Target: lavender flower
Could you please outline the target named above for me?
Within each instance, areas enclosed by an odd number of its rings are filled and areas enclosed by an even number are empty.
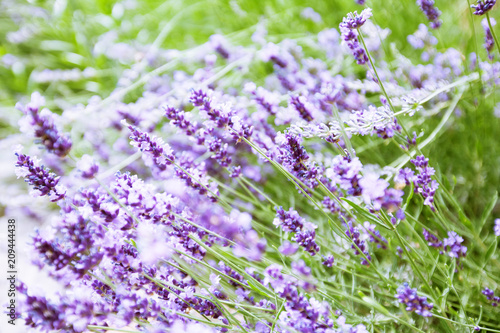
[[[20,149],[16,149],[15,155],[17,156],[16,171],[17,178],[23,177],[27,183],[33,187],[32,195],[37,196],[43,196],[48,195],[52,202],[58,201],[64,198],[66,194],[66,190],[64,186],[58,184],[60,179],[60,178],[40,164],[41,161],[20,153]]]
[[[192,123],[189,119],[187,114],[183,111],[179,111],[179,110],[173,107],[169,106],[164,106],[165,114],[166,117],[171,120],[171,123],[182,130],[188,135],[193,135],[197,128],[196,123]]]
[[[60,300],[56,301],[50,300],[45,297],[33,295],[28,292],[26,285],[21,283],[18,289],[24,300],[26,306],[26,310],[22,315],[26,322],[26,325],[45,331],[60,330],[68,332],[82,332],[87,331],[87,325],[94,323],[104,324],[104,320],[109,312],[109,309],[101,303],[95,302],[90,298],[87,290],[77,289],[71,297],[65,295],[60,297]]]
[[[492,51],[494,48],[494,43],[495,43],[488,23],[488,19],[484,18],[481,22],[481,26],[482,25],[485,32],[485,41],[484,46],[487,51],[489,59],[493,60],[494,57]],[[496,26],[496,20],[492,18],[490,18],[492,27]]]
[[[500,236],[500,217],[499,219],[495,219],[495,224],[493,229],[494,231],[495,236]]]
[[[315,240],[316,234],[314,230],[304,230],[296,233],[294,239],[297,243],[301,246],[312,256],[314,256],[320,249]]]
[[[353,242],[354,244],[351,245],[351,247],[354,251],[355,255],[360,255],[360,251],[365,255],[368,260],[361,258],[361,264],[366,266],[370,266],[371,257],[366,246],[365,242],[361,239],[361,235],[358,228],[353,226],[353,222],[348,222],[346,225],[347,229],[345,233]]]
[[[437,38],[432,35],[425,24],[419,24],[419,28],[418,29],[414,34],[410,35],[407,37],[407,41],[411,44],[414,49],[422,49],[426,46],[432,46],[437,44]]]
[[[462,237],[459,236],[456,232],[450,231],[448,233],[448,238],[444,238],[443,241],[443,247],[444,249],[450,257],[458,259],[466,256],[467,248],[467,247],[460,244],[464,241]]]
[[[368,18],[372,16],[371,8],[366,8],[358,15],[356,11],[347,15],[348,16],[343,18],[343,22],[339,26],[340,30],[342,39],[346,44],[351,51],[358,65],[359,64],[364,64],[368,62],[368,57],[363,47],[359,42],[358,38],[359,34],[357,30],[365,23]]]
[[[302,144],[302,136],[288,132],[284,134],[279,133],[276,137],[276,142],[278,145],[278,151],[279,155],[277,157],[278,162],[282,163],[289,171],[307,183],[310,187],[314,187],[318,185],[316,178],[320,173],[320,168],[315,163],[308,162],[309,156]]]
[[[322,20],[321,15],[314,10],[314,9],[310,7],[306,7],[301,13],[300,16],[305,19],[308,19],[316,23],[320,23]]]
[[[376,226],[371,224],[368,222],[364,222],[363,225],[363,230],[368,236],[369,241],[373,243],[377,244],[377,248],[387,249],[387,247],[388,241],[381,235],[379,230],[375,230]]]
[[[214,123],[216,127],[220,128],[224,128],[232,125],[231,117],[234,115],[234,111],[232,109],[230,104],[221,104],[213,106],[210,97],[201,89],[197,91],[193,90],[190,97],[190,101],[193,105],[198,107],[201,111],[201,115],[208,119]]]
[[[415,193],[419,193],[423,196],[424,200],[424,205],[430,206],[433,211],[434,209],[433,203],[434,199],[434,195],[439,185],[436,181],[431,178],[435,172],[434,168],[427,165],[429,160],[422,155],[420,155],[410,161],[417,167],[418,174],[414,174],[409,168],[401,169],[399,174],[395,181],[400,182],[406,182],[406,184],[413,182],[415,189]]]
[[[98,165],[92,157],[86,154],[82,156],[82,157],[77,163],[77,167],[81,172],[83,178],[92,179],[99,169]]]
[[[424,228],[423,230],[423,234],[425,239],[428,243],[428,245],[437,248],[442,248],[443,244],[437,237],[430,233]]]
[[[311,107],[312,109],[312,104],[308,102],[306,97],[304,96],[297,96],[291,95],[290,98],[290,103],[305,121],[312,121],[313,119],[312,112]]]
[[[329,255],[327,256],[323,256],[323,260],[322,264],[327,267],[332,267],[334,262],[334,258],[333,255]]]
[[[218,34],[213,34],[215,35],[210,36],[210,43],[213,49],[221,55],[224,59],[228,59],[230,57],[230,53],[227,46],[227,41],[223,36]]]
[[[430,24],[431,28],[436,29],[440,27],[442,23],[439,19],[439,17],[441,13],[434,5],[434,0],[417,0],[416,2],[417,4],[427,17],[430,22]]]
[[[313,256],[319,251],[319,247],[314,240],[316,235],[314,230],[316,227],[314,224],[307,222],[292,208],[287,212],[281,207],[276,207],[276,217],[273,222],[274,225],[279,226],[286,232],[290,232],[294,233],[294,240],[308,252]]]
[[[482,295],[483,294],[486,296],[487,300],[491,301],[491,305],[494,307],[497,307],[500,302],[500,297],[494,295],[494,291],[488,288],[484,288],[482,291]]]
[[[475,11],[473,14],[481,16],[488,12],[496,3],[496,0],[483,0],[485,1],[478,0],[477,4],[473,5],[471,5],[471,8],[475,9]]]
[[[296,253],[299,247],[295,244],[292,243],[288,241],[285,241],[278,249],[282,254],[286,256],[290,256]]]
[[[433,315],[430,311],[433,307],[433,303],[429,304],[426,297],[417,295],[417,288],[411,289],[408,284],[409,283],[405,283],[399,287],[398,287],[396,296],[401,304],[406,305],[406,311],[415,311],[419,315],[426,317],[430,317]]]
[[[333,326],[333,322],[329,317],[329,306],[325,303],[321,303],[312,297],[308,299],[304,294],[300,292],[297,283],[288,276],[281,273],[281,266],[273,264],[265,269],[264,274],[265,275],[264,284],[272,287],[279,296],[285,300],[283,311],[279,318],[278,325],[283,327],[284,331],[287,326],[292,328],[296,331],[305,333],[310,332],[325,332]]]
[[[276,207],[276,217],[273,222],[274,225],[279,226],[286,232],[297,232],[301,230],[306,222],[304,218],[300,217],[298,213],[291,207],[287,213],[282,207]]]
[[[16,108],[22,111],[26,116],[20,121],[21,125],[21,131],[28,132],[34,131],[34,136],[39,139],[38,142],[45,146],[48,151],[55,154],[60,157],[66,156],[71,148],[72,144],[71,140],[67,135],[60,133],[54,122],[54,115],[47,109],[40,110],[40,106],[45,104],[45,100],[38,92],[32,93],[31,102],[24,106],[19,103],[16,104]]]
[[[156,167],[160,172],[166,170],[167,166],[172,164],[175,159],[173,152],[169,145],[163,142],[162,138],[151,137],[148,133],[144,132],[133,126],[126,123],[126,121],[121,122],[130,129],[131,133],[130,137],[132,145],[144,153],[143,155],[147,166],[152,167]]]

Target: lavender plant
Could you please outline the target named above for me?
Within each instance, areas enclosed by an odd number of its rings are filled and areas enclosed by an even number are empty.
[[[398,49],[382,16],[391,6],[348,13],[330,26],[323,11],[302,7],[295,18],[320,27],[316,34],[296,35],[269,34],[270,22],[263,21],[237,33],[214,33],[191,49],[177,50],[162,47],[172,26],[167,25],[152,43],[124,43],[110,31],[100,35],[94,49],[96,59],[125,64],[109,94],[88,96],[82,105],[69,99],[63,104],[48,88],[17,105],[21,135],[11,134],[4,142],[23,143],[15,148],[15,174],[25,182],[51,220],[31,235],[32,264],[60,285],[61,292],[39,292],[28,278],[16,284],[20,302],[16,324],[47,332],[325,332],[500,332],[498,317],[500,260],[497,249],[500,223],[496,192],[500,178],[497,167],[484,172],[478,150],[472,163],[460,155],[461,164],[452,166],[456,171],[469,166],[484,188],[480,192],[460,174],[452,175],[440,159],[467,150],[445,149],[445,141],[474,133],[482,139],[500,128],[493,111],[500,69],[495,49],[495,20],[470,23],[483,25],[486,36],[484,48],[469,58],[459,49],[449,47],[441,35],[422,24],[422,15],[415,9],[415,29],[400,39],[405,46]],[[432,1],[416,1],[434,29],[448,30],[449,5],[438,10]],[[39,84],[49,81],[66,92],[81,77],[62,75],[63,69],[34,77]],[[495,1],[479,2],[471,8],[464,4],[469,16],[493,13]],[[132,2],[122,2],[111,10],[117,17],[135,9]],[[28,32],[19,31],[9,37],[11,45],[30,38]],[[17,60],[4,56],[5,67],[14,72]],[[489,153],[498,163],[499,147],[493,144]],[[246,13],[236,2],[231,2],[233,12]],[[88,69],[82,80],[100,76]],[[186,4],[175,20],[191,9]],[[352,5],[365,5],[365,1],[348,2]],[[47,103],[54,112],[39,108]]]

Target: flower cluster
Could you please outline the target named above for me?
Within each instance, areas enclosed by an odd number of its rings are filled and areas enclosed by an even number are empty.
[[[485,32],[485,41],[484,46],[487,51],[489,59],[493,60],[494,57],[492,51],[493,51],[495,42],[490,29],[487,18],[484,18],[481,22],[481,24]],[[493,28],[496,24],[496,20],[492,18],[491,17],[490,21]]]
[[[59,184],[60,178],[42,165],[40,160],[36,158],[32,158],[20,152],[22,146],[16,150],[17,161],[16,166],[16,174],[18,178],[22,177],[29,185],[33,186],[33,190],[32,194],[36,196],[43,196],[48,195],[52,201],[57,201],[62,199],[65,197],[66,191],[65,187]]]
[[[288,276],[281,273],[282,267],[278,265],[272,265],[267,267],[264,273],[265,277],[264,284],[269,284],[280,297],[285,298],[284,311],[280,314],[279,321],[279,325],[283,325],[283,327],[289,327],[299,332],[329,332],[333,326],[334,322],[329,317],[329,308],[326,303],[322,303],[312,297],[308,299],[299,289],[298,283]]]
[[[415,311],[419,315],[426,317],[431,317],[432,315],[431,311],[433,307],[433,303],[429,304],[426,297],[422,296],[418,296],[416,288],[411,289],[406,281],[404,284],[398,287],[396,296],[399,302],[405,305],[407,311]]]
[[[488,288],[484,288],[482,291],[482,294],[486,296],[487,300],[491,302],[491,304],[493,307],[497,307],[500,302],[500,297],[494,295],[494,291]]]
[[[492,7],[496,4],[496,0],[487,0],[481,1],[483,0],[478,0],[477,4],[475,4],[471,5],[471,9],[472,7],[475,11],[474,12],[475,15],[479,15],[480,16],[485,14],[492,9]]]
[[[430,22],[431,28],[436,29],[440,27],[442,23],[439,19],[439,17],[441,13],[434,5],[434,0],[416,0],[417,4],[427,17]]]
[[[33,132],[34,136],[39,139],[35,141],[43,145],[50,152],[60,157],[66,156],[71,149],[72,143],[69,137],[65,134],[61,133],[54,123],[54,116],[47,108],[40,111],[40,107],[45,104],[45,99],[38,93],[36,92],[31,95],[31,102],[24,106],[19,103],[15,106],[24,113],[25,117],[20,121],[21,129],[25,132]]]
[[[276,207],[276,217],[273,222],[274,225],[279,226],[286,232],[294,233],[294,240],[308,252],[313,257],[320,249],[315,240],[316,235],[315,230],[318,227],[309,222],[307,222],[292,208],[287,212],[281,207]]]
[[[464,239],[455,232],[450,230],[448,233],[448,238],[444,238],[441,242],[439,238],[432,234],[427,230],[423,228],[423,234],[425,239],[428,243],[428,245],[438,249],[440,249],[440,253],[442,254],[446,253],[449,257],[457,259],[456,260],[457,265],[461,264],[459,260],[467,255],[467,247],[462,244]]]
[[[415,188],[415,193],[420,193],[424,199],[424,205],[430,206],[433,211],[434,209],[433,203],[434,201],[434,195],[439,186],[436,180],[431,178],[435,173],[435,169],[428,165],[429,159],[422,155],[420,155],[410,161],[415,165],[418,172],[416,175],[410,168],[401,169],[396,178],[396,182],[408,185],[412,182]]]
[[[358,30],[372,15],[371,8],[364,9],[359,15],[357,12],[347,14],[347,17],[344,17],[342,22],[339,26],[342,37],[342,39],[346,44],[351,51],[357,63],[361,65],[367,63],[369,59],[363,47],[360,43],[358,38],[359,34]]]
[[[372,259],[364,240],[361,237],[360,231],[358,227],[354,227],[352,222],[348,222],[346,225],[347,229],[344,233],[352,240],[353,244],[352,243],[351,247],[354,251],[355,255],[359,255],[362,253],[366,256],[361,258],[361,265],[369,266]]]

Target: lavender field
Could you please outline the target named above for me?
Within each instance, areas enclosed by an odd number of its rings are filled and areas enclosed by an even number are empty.
[[[0,1],[0,181],[0,252],[2,321],[0,332],[261,333],[500,332],[500,201],[500,42],[500,10],[495,0],[334,0],[329,1],[171,0],[60,0],[38,1],[4,0]]]

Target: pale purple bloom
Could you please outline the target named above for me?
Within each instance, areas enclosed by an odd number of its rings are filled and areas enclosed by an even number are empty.
[[[450,231],[448,233],[448,238],[444,238],[443,241],[443,247],[445,251],[447,251],[448,256],[455,258],[466,257],[467,247],[460,244],[464,241],[462,237],[459,236],[456,232]]]
[[[494,232],[495,236],[500,236],[500,217],[499,219],[495,219]]]
[[[425,24],[420,24],[418,29],[414,34],[407,37],[407,41],[411,44],[413,48],[417,49],[421,49],[425,47],[426,46],[432,46],[437,44],[437,38],[432,35]]]
[[[82,175],[83,178],[87,178],[88,179],[93,178],[96,173],[98,172],[99,168],[99,167],[94,158],[89,155],[85,154],[81,158],[77,163],[77,167],[80,171]]]
[[[363,324],[359,324],[355,326],[346,323],[346,319],[345,316],[340,315],[337,319],[336,323],[339,327],[340,331],[338,332],[361,333],[367,333],[369,332]]]
[[[299,247],[299,246],[295,244],[288,241],[284,241],[283,243],[278,249],[282,254],[286,256],[290,256],[296,253]]]
[[[372,173],[368,173],[359,180],[359,184],[362,190],[362,195],[364,200],[366,204],[370,204],[372,201],[377,199],[383,196],[385,192],[385,189],[390,185],[386,180],[379,178],[378,174]]]
[[[305,19],[308,19],[316,23],[318,23],[322,21],[321,15],[314,10],[314,9],[310,7],[306,7],[301,13],[300,16]]]

